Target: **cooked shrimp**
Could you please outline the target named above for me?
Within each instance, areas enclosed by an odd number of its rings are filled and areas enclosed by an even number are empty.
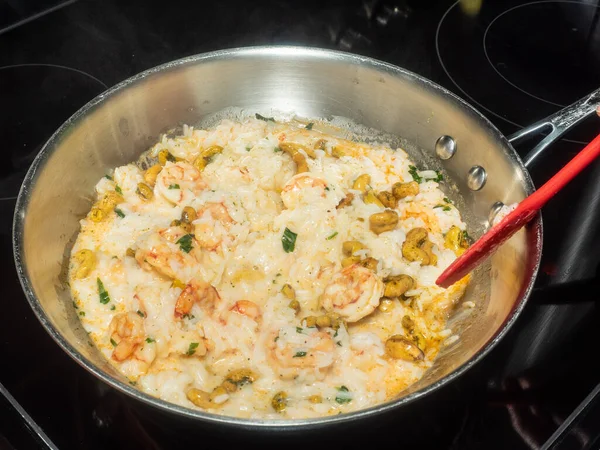
[[[259,321],[262,315],[261,311],[258,305],[253,302],[246,300],[238,300],[229,310],[239,314],[244,315],[250,318],[255,321]]]
[[[197,195],[201,191],[207,188],[207,183],[202,179],[201,174],[195,167],[188,163],[182,161],[175,163],[167,162],[163,169],[158,175],[156,180],[155,191],[171,203],[180,204],[187,203]]]
[[[192,308],[196,303],[201,304],[207,308],[211,313],[214,308],[215,304],[221,299],[216,289],[208,283],[196,280],[192,280],[181,292],[176,302],[175,307],[174,314],[176,318],[182,318],[191,313]]]
[[[384,292],[384,285],[380,278],[372,271],[358,264],[354,264],[345,268],[332,277],[321,298],[321,303],[322,307],[329,311],[337,313],[348,322],[355,322],[372,313],[377,307]]]
[[[314,372],[320,377],[324,376],[327,371],[335,361],[335,342],[329,333],[311,328],[304,328],[302,333],[297,332],[296,327],[285,327],[272,334],[268,339],[267,346],[267,358],[271,366],[277,373],[279,377],[288,379],[297,377],[303,372]]]
[[[135,255],[135,259],[142,268],[149,271],[154,270],[160,274],[171,279],[179,278],[177,272],[198,262],[195,256],[193,238],[190,238],[192,242],[192,250],[188,253],[172,247],[169,243],[175,244],[181,237],[185,236],[185,232],[179,227],[172,227],[142,237],[136,242],[137,248]]]
[[[307,204],[318,198],[318,197],[325,198],[325,189],[327,186],[326,182],[322,179],[315,177],[309,173],[299,173],[291,178],[284,186],[281,193],[281,197],[286,208],[292,209],[302,204]]]
[[[201,247],[211,250],[215,250],[221,243],[225,234],[230,227],[235,222],[228,213],[228,209],[221,203],[208,202],[197,211],[198,220],[194,224],[194,230],[195,238]],[[215,226],[217,221],[222,226]]]
[[[113,317],[109,327],[109,334],[111,342],[115,347],[112,354],[112,358],[117,361],[122,362],[131,356],[140,344],[144,341],[145,337],[144,319],[136,313],[132,312],[120,313]]]

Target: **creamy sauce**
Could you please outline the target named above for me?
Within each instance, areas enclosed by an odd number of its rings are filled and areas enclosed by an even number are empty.
[[[432,363],[444,341],[453,333],[445,328],[448,310],[460,300],[468,280],[464,279],[447,290],[435,286],[435,280],[462,250],[448,244],[448,236],[466,229],[457,209],[446,199],[432,171],[417,171],[403,150],[346,141],[298,124],[249,119],[237,123],[226,119],[208,131],[185,126],[182,137],[164,138],[149,151],[160,163],[144,172],[135,163],[119,167],[96,184],[98,201],[84,219],[70,259],[70,285],[81,322],[101,353],[140,390],[169,402],[231,416],[259,418],[308,418],[367,408],[391,398],[419,379]],[[407,234],[417,227],[427,231],[429,265],[402,255]],[[395,199],[395,208],[369,201],[383,190],[392,193],[393,184],[410,182],[418,178],[418,194]],[[391,229],[378,234],[372,230],[370,217],[387,210],[395,211],[399,220]],[[391,276],[408,275],[414,280],[401,296],[385,298]],[[344,242],[359,241],[360,247],[344,253]],[[359,175],[370,176],[363,188],[354,184]]]

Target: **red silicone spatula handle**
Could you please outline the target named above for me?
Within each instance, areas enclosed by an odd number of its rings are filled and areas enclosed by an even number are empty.
[[[596,158],[600,155],[600,134],[580,152],[564,167],[542,186],[519,204],[515,210],[510,213],[488,231],[448,267],[439,277],[436,281],[437,285],[446,288],[462,278],[470,272],[483,260],[492,254],[498,246],[504,242],[534,217],[541,208],[558,192]]]

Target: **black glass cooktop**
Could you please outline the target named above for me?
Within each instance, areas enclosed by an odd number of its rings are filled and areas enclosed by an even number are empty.
[[[446,449],[591,449],[600,446],[600,375],[596,364],[600,246],[600,163],[595,163],[544,208],[545,234],[543,266],[532,297],[518,323],[492,353],[468,373],[440,391],[404,409],[362,426],[358,424],[302,437],[245,434],[189,423],[160,414],[102,384],[77,365],[50,339],[32,313],[20,289],[12,259],[11,232],[13,205],[25,172],[47,138],[70,115],[109,86],[150,67],[188,55],[230,47],[269,44],[297,44],[349,51],[388,61],[436,81],[470,102],[507,134],[552,113],[600,86],[600,1],[372,0],[258,0],[251,2],[228,0],[196,2],[177,0],[165,2],[102,0],[56,1],[0,0],[0,11],[10,11],[12,16],[0,14],[0,125],[2,132],[0,175],[0,281],[4,293],[0,329],[0,448],[123,449],[158,449],[224,445],[229,443],[328,446],[371,440],[373,444]],[[600,119],[594,117],[578,127],[549,149],[531,173],[537,185],[543,183],[600,130]]]

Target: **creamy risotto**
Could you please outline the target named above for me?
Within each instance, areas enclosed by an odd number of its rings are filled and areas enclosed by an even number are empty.
[[[442,345],[457,338],[446,327],[447,314],[463,295],[467,277],[446,290],[435,285],[436,278],[469,244],[461,214],[439,188],[440,174],[416,168],[402,149],[359,143],[324,133],[325,125],[277,121],[259,115],[240,121],[224,120],[211,129],[184,128],[181,137],[164,136],[148,153],[145,162],[118,167],[96,184],[97,201],[84,219],[70,258],[69,279],[75,306],[83,326],[101,353],[140,390],[169,402],[231,416],[254,418],[308,418],[358,410],[389,400],[419,379],[431,365]]]

